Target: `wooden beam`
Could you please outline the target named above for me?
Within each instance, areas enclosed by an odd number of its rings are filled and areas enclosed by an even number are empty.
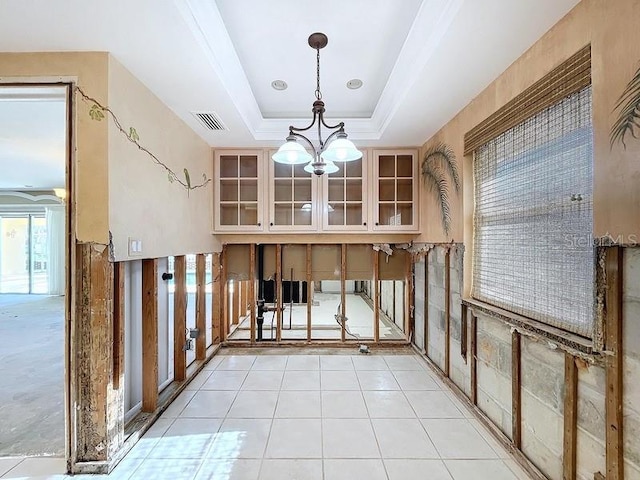
[[[245,300],[245,310],[248,303],[250,312],[250,340],[253,344],[256,340],[256,313],[257,303],[255,286],[256,286],[256,244],[250,244],[250,272],[248,284],[248,294]]]
[[[414,333],[413,308],[413,255],[406,255],[406,268],[404,288],[404,317],[405,337],[409,340],[413,338]]]
[[[219,343],[221,339],[221,326],[222,294],[221,269],[221,253],[213,253],[212,257],[212,300],[211,304],[212,308],[212,314],[211,318],[212,324],[212,336],[214,344]]]
[[[207,327],[206,322],[206,261],[205,254],[196,254],[196,321],[195,326],[199,331],[199,335],[196,340],[196,360],[204,360],[206,356],[206,331]]]
[[[468,341],[468,318],[467,320],[468,313],[468,309],[467,305],[463,304],[461,306],[461,355],[465,364],[467,363]]]
[[[312,333],[312,322],[311,317],[313,297],[312,278],[312,249],[311,244],[307,244],[306,251],[306,269],[307,291],[307,341],[310,342]]]
[[[519,332],[515,330],[512,333],[512,440],[516,449],[521,449],[521,368],[521,337]]]
[[[240,306],[242,285],[243,283],[242,281],[234,280],[233,283],[232,308],[232,314],[231,325],[238,325],[240,316],[241,310]]]
[[[473,405],[477,405],[477,317],[471,312],[470,339],[470,356],[471,366],[470,370],[471,378],[471,401]]]
[[[73,369],[70,376],[72,397],[70,401],[73,413],[70,420],[72,425],[72,462],[103,462],[108,460],[119,447],[123,438],[123,412],[124,405],[123,388],[116,392],[111,389],[113,361],[113,265],[109,260],[109,248],[105,245],[90,243],[77,243],[75,247],[75,271],[72,280],[75,284],[75,320],[72,325],[70,352]]]
[[[563,452],[563,480],[576,480],[577,476],[577,428],[578,372],[575,359],[572,355],[565,353],[565,378],[564,417]]]
[[[379,267],[379,260],[380,252],[374,250],[374,342],[378,342],[380,339],[379,327],[380,317],[380,302]]]
[[[120,385],[124,378],[125,358],[124,360],[125,344],[124,334],[125,328],[125,262],[118,262],[114,264],[114,290],[113,325],[113,389],[119,389]]]
[[[449,378],[450,368],[450,249],[445,246],[445,258],[444,275],[445,303],[444,308],[445,322],[445,326],[444,371],[445,375]]]
[[[341,323],[341,340],[343,343],[346,339],[346,272],[346,261],[346,244],[343,243],[341,246],[341,276],[340,280],[341,290],[341,314],[342,318]]]
[[[611,353],[606,357],[606,406],[605,410],[606,422],[606,480],[624,480],[623,407],[623,343],[622,330],[623,320],[622,316],[623,256],[623,250],[620,246],[606,247],[604,267],[606,281],[605,300],[605,342],[606,350]]]
[[[221,329],[221,341],[226,341],[229,333],[229,288],[227,276],[227,250],[226,246],[223,246],[222,257],[221,261],[222,265],[221,282],[222,292]]]
[[[142,264],[142,386],[142,412],[152,412],[156,410],[158,403],[158,278],[157,274],[158,268],[158,259],[143,259]]]
[[[283,291],[282,284],[282,244],[276,244],[276,277],[275,281],[276,307],[276,317],[277,321],[276,330],[276,341],[280,343],[282,336],[282,306],[283,302],[282,295]]]
[[[428,250],[425,255],[425,262],[424,295],[424,352],[427,357],[429,354],[429,256],[430,250]]]
[[[174,296],[174,380],[183,382],[186,378],[186,352],[183,348],[185,344],[186,336],[186,313],[187,303],[186,280],[186,256],[183,255],[174,257],[174,283],[175,287]]]

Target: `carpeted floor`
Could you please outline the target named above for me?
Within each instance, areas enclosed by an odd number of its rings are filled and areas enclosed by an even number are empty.
[[[2,294],[0,298],[0,456],[27,455],[64,455],[64,296],[14,295]]]

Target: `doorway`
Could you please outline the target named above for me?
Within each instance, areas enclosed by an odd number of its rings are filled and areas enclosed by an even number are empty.
[[[67,273],[69,264],[67,240],[70,229],[66,196],[70,166],[69,153],[69,86],[64,84],[0,85],[0,172],[0,318],[0,456],[48,456],[65,457],[65,356],[66,320],[68,308]]]

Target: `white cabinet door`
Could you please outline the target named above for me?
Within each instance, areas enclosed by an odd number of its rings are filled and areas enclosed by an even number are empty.
[[[373,215],[374,221],[373,230],[380,231],[418,231],[419,208],[418,203],[418,150],[375,150],[374,156]]]

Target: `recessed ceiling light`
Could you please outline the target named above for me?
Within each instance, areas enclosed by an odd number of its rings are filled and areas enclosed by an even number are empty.
[[[363,86],[363,81],[359,79],[351,79],[353,80],[349,80],[346,85],[348,89],[358,89]]]
[[[271,82],[271,86],[276,90],[283,91],[281,90],[286,90],[288,86],[286,82],[282,80],[275,80]]]

